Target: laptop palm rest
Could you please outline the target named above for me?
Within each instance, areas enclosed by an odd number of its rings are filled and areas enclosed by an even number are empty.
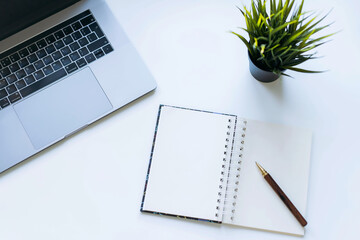
[[[103,91],[93,73],[88,67],[74,74],[47,88],[19,103],[13,106],[32,143],[36,149],[41,149],[59,140],[94,121],[112,109],[112,105]]]

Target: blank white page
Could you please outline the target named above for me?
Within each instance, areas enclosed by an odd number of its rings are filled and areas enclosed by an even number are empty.
[[[219,221],[215,215],[217,203],[222,166],[228,128],[228,120],[231,119],[235,120],[235,117],[226,115],[197,111],[166,106],[162,106],[156,134],[155,143],[152,156],[143,206],[141,210],[209,220]]]
[[[273,190],[263,177],[255,164],[255,160],[264,167],[282,189],[299,211],[306,219],[306,209],[309,169],[311,142],[311,132],[307,130],[274,124],[248,120],[244,149],[244,156],[240,173],[239,188],[234,221],[229,223],[242,226],[298,235],[304,235],[304,229]]]

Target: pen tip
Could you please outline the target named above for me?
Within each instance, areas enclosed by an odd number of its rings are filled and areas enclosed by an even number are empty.
[[[255,161],[255,162],[257,166],[261,172],[264,177],[267,173],[265,169],[259,164]]]

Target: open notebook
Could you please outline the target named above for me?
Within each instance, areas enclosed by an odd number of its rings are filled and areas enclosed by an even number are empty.
[[[160,105],[159,112],[141,208],[141,212],[148,212],[200,220],[241,226],[299,235],[304,235],[304,229],[264,179],[254,163],[258,161],[270,173],[301,213],[305,216],[306,208],[311,140],[311,132],[301,129],[240,118],[234,115],[215,113],[164,105]]]

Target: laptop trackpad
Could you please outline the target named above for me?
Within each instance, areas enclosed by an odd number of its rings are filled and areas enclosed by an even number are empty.
[[[84,69],[45,89],[25,100],[15,105],[14,108],[16,112],[35,148],[38,149],[45,147],[50,144],[61,139],[80,128],[88,124],[110,110],[112,106],[89,67]]]

